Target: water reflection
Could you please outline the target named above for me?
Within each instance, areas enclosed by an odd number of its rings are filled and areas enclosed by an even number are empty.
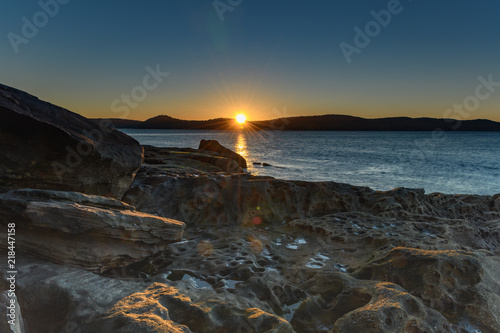
[[[239,134],[238,132],[237,140],[234,147],[234,151],[242,156],[246,159],[248,158],[247,141],[245,134],[240,132]]]

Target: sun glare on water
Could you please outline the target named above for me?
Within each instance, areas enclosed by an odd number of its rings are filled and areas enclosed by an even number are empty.
[[[243,114],[238,114],[236,117],[236,121],[241,124],[244,124],[246,121],[246,116]]]

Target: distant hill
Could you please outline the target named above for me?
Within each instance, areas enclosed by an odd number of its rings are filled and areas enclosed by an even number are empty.
[[[467,120],[462,121],[451,119],[423,118],[397,117],[372,119],[343,115],[321,115],[317,116],[306,116],[282,118],[272,120],[247,122],[247,126],[257,130],[309,130],[354,131],[432,131],[436,129],[447,131],[500,131],[500,123],[485,119]],[[202,121],[183,120],[164,115],[160,115],[144,121],[140,121],[120,119],[108,119],[118,128],[159,129],[187,129],[234,130],[239,128],[234,119],[226,118],[220,118]]]
[[[109,121],[117,128],[134,128],[144,122],[141,121],[116,118],[94,118],[93,121],[98,122],[103,121],[101,120]]]

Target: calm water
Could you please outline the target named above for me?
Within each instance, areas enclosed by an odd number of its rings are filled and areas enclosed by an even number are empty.
[[[500,193],[500,132],[463,132],[445,133],[433,136],[432,132],[355,132],[267,131],[247,133],[231,133],[218,131],[168,130],[140,130],[127,129],[122,130],[143,144],[167,147],[186,147],[197,148],[201,139],[216,139],[223,145],[243,155],[249,163],[249,170],[252,174],[272,176],[278,178],[294,180],[321,181],[327,180],[370,187],[379,190],[388,190],[397,187],[424,188],[427,193],[433,192],[479,194],[490,194]],[[254,166],[253,162],[268,162],[272,167]]]

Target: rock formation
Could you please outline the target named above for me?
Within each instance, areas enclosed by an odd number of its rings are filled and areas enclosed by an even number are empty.
[[[278,332],[286,333],[294,332],[290,324],[284,319],[260,309],[266,305],[255,298],[249,299],[226,293],[223,296],[213,290],[196,288],[191,280],[170,281],[159,276],[155,279],[160,282],[102,276],[78,269],[51,264],[35,259],[23,258],[19,268],[18,288],[24,291],[19,298],[29,323],[28,328],[30,333],[61,332],[71,332],[75,331],[88,333],[129,332]],[[3,262],[0,267],[4,268]]]
[[[99,272],[112,268],[130,264],[143,259],[164,249],[167,243],[181,238],[185,224],[178,221],[142,213],[137,211],[133,207],[113,199],[73,192],[24,189],[26,190],[14,190],[0,195],[0,225],[2,225],[0,247],[7,248],[7,223],[16,223],[16,249],[37,257],[54,262],[82,268],[91,271]]]
[[[152,166],[146,170],[141,170],[124,200],[148,212],[182,220],[187,223],[186,243],[171,244],[166,251],[144,263],[130,274],[137,276],[142,272],[154,277],[163,276],[167,285],[180,279],[196,281],[199,288],[213,289],[224,299],[226,292],[251,300],[253,296],[266,303],[261,309],[286,319],[297,332],[500,332],[500,281],[495,277],[500,276],[500,221],[499,196],[425,194],[423,190],[398,188],[390,191],[374,191],[368,188],[330,182],[297,182],[240,174],[227,175],[207,172],[185,172],[172,175],[168,169],[156,169]]]
[[[247,164],[245,159],[240,155],[228,149],[221,145],[218,141],[214,140],[201,140],[200,144],[198,149],[203,151],[203,150],[216,152],[220,154],[224,157],[226,157],[236,161],[241,168],[247,168]]]
[[[29,94],[0,84],[0,191],[19,188],[33,188],[71,191],[108,196],[120,199],[132,181],[142,161],[142,147],[133,139],[111,127],[110,123],[102,122],[98,124],[70,111],[43,101]]]
[[[281,224],[298,218],[317,217],[333,213],[354,211],[389,217],[424,215],[436,218],[469,219],[473,221],[484,221],[500,217],[498,206],[500,196],[450,195],[435,193],[425,195],[423,190],[415,189],[396,189],[389,191],[374,191],[368,188],[330,182],[315,182],[289,181],[245,174],[237,174],[225,175],[200,171],[177,173],[174,177],[169,169],[153,169],[140,171],[130,189],[124,197],[124,201],[136,206],[139,210],[181,220],[194,225],[252,225],[252,219],[257,218],[264,224]]]
[[[188,172],[195,173],[217,172],[234,173],[242,173],[243,169],[239,165],[234,159],[222,156],[221,154],[207,150],[200,150],[188,148],[159,148],[151,146],[144,146],[145,152],[145,157],[144,166],[151,165],[158,169],[173,171],[177,173],[184,173]]]

